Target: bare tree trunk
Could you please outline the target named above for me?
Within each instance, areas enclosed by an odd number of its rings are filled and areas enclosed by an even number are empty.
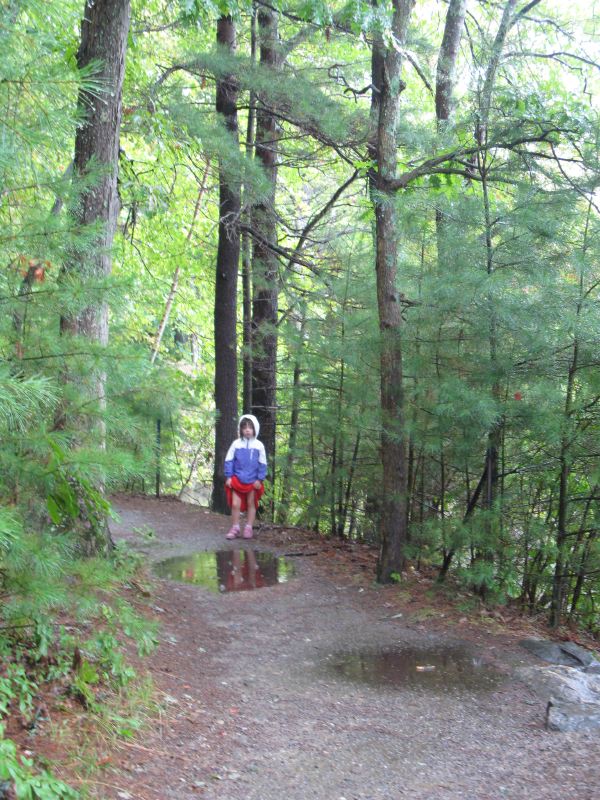
[[[481,493],[486,483],[488,463],[486,460],[482,475],[474,492],[467,504],[466,512],[463,517],[463,524],[465,524],[474,512]],[[438,576],[438,580],[443,581],[448,571],[456,550],[452,548],[444,553],[443,563]]]
[[[255,152],[269,181],[269,191],[262,201],[253,208],[253,228],[260,235],[254,240],[252,273],[254,289],[253,298],[252,342],[252,409],[261,424],[261,436],[270,463],[271,479],[274,479],[275,453],[276,411],[278,292],[278,259],[268,245],[277,241],[277,232],[275,210],[275,199],[277,179],[279,128],[276,117],[267,106],[265,100],[259,96],[256,119],[256,141]],[[273,81],[280,64],[278,49],[278,13],[265,6],[260,6],[258,14],[260,65],[273,71]]]
[[[280,524],[285,525],[289,509],[287,499],[289,495],[296,447],[298,422],[300,411],[300,384],[302,373],[301,361],[298,353],[294,367],[292,390],[292,407],[289,424],[287,452],[281,478],[281,487],[277,518]],[[304,333],[306,325],[306,315],[303,309],[300,325],[300,334],[299,338],[302,348],[304,339]]]
[[[556,542],[557,553],[556,557],[552,591],[552,598],[550,614],[550,625],[555,628],[559,626],[566,598],[567,546],[567,527],[569,506],[568,485],[570,474],[570,434],[566,430],[561,438],[558,511]],[[571,418],[574,395],[574,380],[578,365],[578,341],[575,340],[572,359],[569,370],[565,403],[565,427]]]
[[[435,102],[438,125],[450,119],[452,108],[452,99],[455,82],[456,66],[466,11],[467,0],[450,0],[445,23],[445,27],[437,64]]]
[[[374,34],[372,57],[372,81],[373,89],[371,109],[372,133],[369,150],[376,167],[370,174],[370,189],[375,217],[377,299],[381,340],[380,345],[380,369],[382,426],[381,457],[383,472],[383,489],[380,530],[381,546],[376,575],[380,582],[389,582],[405,568],[404,546],[408,537],[407,506],[407,475],[405,434],[404,381],[402,366],[402,322],[399,291],[397,284],[397,239],[395,213],[395,197],[385,184],[396,177],[397,159],[396,133],[400,96],[404,88],[401,78],[401,49],[405,44],[410,16],[415,0],[393,0],[392,41],[386,45],[380,32]]]
[[[225,492],[224,459],[230,444],[237,435],[238,400],[237,367],[237,282],[239,266],[240,246],[239,219],[241,206],[241,189],[239,181],[228,175],[224,164],[220,162],[220,203],[216,277],[214,321],[215,353],[215,403],[217,415],[215,430],[215,456],[211,505],[214,511],[224,513],[228,510]],[[238,143],[238,123],[237,112],[238,86],[235,77],[230,75],[218,79],[216,90],[216,111],[222,116],[229,134],[234,142]],[[236,35],[235,24],[230,16],[222,16],[217,23],[217,43],[232,54],[236,48]]]
[[[557,522],[556,545],[557,552],[553,582],[549,624],[555,628],[559,626],[566,600],[567,573],[567,549],[568,537],[567,528],[569,508],[569,498],[568,485],[571,468],[571,455],[572,433],[570,429],[576,389],[575,380],[579,365],[579,340],[576,332],[574,336],[572,356],[568,371],[563,423],[564,427],[561,439],[558,514]],[[591,209],[591,201],[589,203],[582,249],[585,257],[588,246],[588,237]],[[581,312],[584,295],[583,274],[582,270],[579,285],[579,297],[576,310],[577,318]]]
[[[586,575],[586,569],[591,556],[592,548],[597,537],[597,533],[592,531],[589,535],[585,543],[579,563],[575,585],[573,591],[569,615],[569,620],[574,618],[583,588]]]
[[[569,614],[569,620],[573,619],[579,601],[585,578],[587,562],[589,558],[591,547],[597,533],[597,529],[592,528],[587,539],[585,536],[586,532],[586,526],[590,510],[597,497],[598,483],[591,488],[591,493],[586,502],[575,544],[573,547],[571,558],[573,562],[578,558],[578,564],[575,583],[573,588]]]
[[[497,73],[503,48],[510,29],[517,19],[512,15],[518,0],[506,0],[500,24],[493,45],[481,93],[479,108],[480,116],[476,134],[476,138],[479,144],[483,144],[487,137],[487,129],[492,96]]]
[[[486,539],[478,558],[492,565],[496,554],[495,527],[491,514],[496,510],[499,486],[499,459],[504,421],[500,418],[495,421],[487,435],[486,460],[486,480],[483,506],[489,512],[485,521]],[[478,166],[482,181],[485,232],[486,270],[490,280],[494,271],[492,233],[492,224],[487,175],[487,159],[485,154],[478,154]],[[488,334],[490,367],[493,375],[498,376],[498,342],[496,309],[493,296],[488,296],[489,322]],[[501,391],[500,383],[495,376],[491,389],[494,400],[499,403]],[[475,586],[476,591],[484,598],[488,589],[483,581]]]
[[[466,0],[450,0],[446,18],[444,32],[438,58],[436,74],[435,101],[436,119],[438,131],[442,132],[450,119],[453,108],[453,96],[459,47],[466,14]],[[448,268],[448,256],[446,250],[446,232],[445,228],[447,221],[440,210],[436,208],[436,227],[438,254],[438,267],[441,273]]]
[[[78,68],[83,69],[96,62],[99,66],[95,78],[100,87],[99,91],[79,90],[78,107],[82,121],[77,130],[75,139],[74,174],[82,178],[97,170],[98,176],[91,186],[81,193],[74,214],[78,225],[98,226],[99,232],[94,245],[85,252],[73,251],[63,274],[75,278],[90,289],[106,280],[112,271],[112,247],[116,228],[119,204],[117,185],[119,139],[122,111],[122,90],[127,42],[130,20],[130,0],[86,0],[81,27],[81,38],[77,56]],[[76,313],[61,315],[60,329],[62,336],[81,336],[101,346],[108,345],[108,303],[101,297]],[[82,544],[85,553],[94,554],[107,551],[112,544],[106,519],[84,514],[85,503],[81,502]],[[106,374],[103,367],[92,370],[84,381],[67,370],[65,380],[79,383],[82,392],[96,402],[87,406],[102,412],[105,407]],[[100,440],[100,447],[104,446],[105,430],[103,422],[70,416],[66,408],[62,408],[56,425],[64,428],[68,422],[76,425],[82,438],[91,430]]]
[[[484,145],[487,140],[489,117],[494,87],[501,56],[509,32],[516,19],[513,15],[517,0],[507,0],[492,48],[479,101],[479,118],[475,133],[478,144]],[[484,472],[486,482],[483,497],[484,506],[490,514],[494,508],[498,492],[499,472],[498,468],[503,421],[498,419],[488,433],[485,458],[486,464]],[[476,160],[477,169],[481,177],[484,215],[484,239],[486,259],[486,271],[490,279],[494,271],[492,233],[492,224],[488,183],[488,153],[480,150]],[[489,323],[488,338],[490,354],[490,363],[493,374],[497,375],[497,324],[494,300],[491,296],[488,301],[489,313]],[[486,521],[487,531],[487,540],[483,549],[476,557],[491,563],[494,559],[493,524],[489,515]],[[499,398],[501,388],[496,377],[492,387],[492,393],[495,399]],[[481,582],[475,588],[483,597],[487,590],[485,583]]]
[[[177,292],[181,267],[178,265],[173,275],[171,286],[165,305],[165,309],[157,332],[153,349],[151,356],[151,363],[153,364],[157,356],[165,329],[168,323],[172,306]],[[188,233],[186,237],[188,243],[191,239],[203,196],[205,191],[209,168],[207,163],[199,190],[197,199],[195,205],[192,219]]]
[[[251,228],[251,209],[249,203],[249,199],[245,199],[244,216],[247,224],[242,233],[242,270],[243,292],[243,377],[242,404],[245,411],[253,408],[252,387],[252,239],[248,228]],[[252,158],[254,150],[255,124],[256,120],[256,93],[250,90],[245,151],[248,161]],[[257,8],[253,3],[251,22],[251,58],[253,65],[256,61],[257,39]],[[243,191],[247,196],[247,186]]]
[[[340,519],[339,527],[341,539],[345,535],[346,527],[346,523],[348,519],[348,514],[351,504],[353,480],[357,465],[361,439],[361,434],[359,429],[356,437],[346,485],[345,497]],[[350,524],[347,535],[347,538],[351,539],[353,527],[352,518],[352,513],[350,516]],[[355,507],[355,500],[352,506]]]
[[[111,250],[115,234],[119,203],[117,188],[119,140],[122,109],[122,86],[124,74],[126,48],[130,17],[130,0],[86,0],[81,29],[81,41],[77,56],[78,67],[82,70],[95,61],[101,65],[95,77],[101,88],[100,92],[79,91],[78,105],[84,121],[78,128],[75,141],[74,174],[84,177],[93,167],[102,169],[97,181],[80,196],[76,213],[77,222],[83,225],[101,224],[102,228],[92,252],[81,255],[78,261],[72,258],[68,270],[79,274],[83,280],[100,281],[110,275],[112,267]],[[83,309],[78,315],[61,317],[61,332],[86,336],[103,345],[108,343],[108,305],[102,301]],[[98,397],[104,397],[103,375],[98,375]]]

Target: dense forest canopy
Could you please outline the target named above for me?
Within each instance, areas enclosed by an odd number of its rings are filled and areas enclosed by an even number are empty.
[[[326,535],[379,545],[379,581],[401,580],[408,563],[457,580],[491,602],[514,602],[531,611],[544,610],[553,626],[569,618],[597,631],[600,590],[599,150],[599,22],[592,3],[539,0],[394,0],[384,3],[204,3],[199,0],[111,2],[7,0],[0,11],[0,229],[2,314],[0,318],[0,561],[4,620],[10,626],[45,620],[50,637],[55,609],[72,602],[62,583],[66,574],[81,574],[79,556],[111,552],[109,493],[125,490],[210,497],[214,510],[224,510],[222,459],[243,410],[258,415],[271,467],[263,516],[285,525],[307,526]]]
[[[510,603],[528,613],[542,613],[550,625],[579,624],[598,634],[600,591],[600,373],[599,20],[594,2],[549,0],[385,0],[208,3],[197,0],[4,0],[0,8],[0,570],[0,717],[12,706],[31,711],[36,681],[74,674],[73,692],[94,709],[92,686],[101,679],[122,686],[132,678],[118,634],[134,637],[141,653],[153,646],[153,632],[114,591],[136,563],[111,541],[111,493],[174,494],[225,511],[223,459],[243,411],[257,415],[270,464],[262,518],[379,547],[378,581],[402,581],[408,569],[422,570],[489,603]],[[0,727],[0,777],[30,788],[35,780]],[[45,776],[46,797],[76,796]]]

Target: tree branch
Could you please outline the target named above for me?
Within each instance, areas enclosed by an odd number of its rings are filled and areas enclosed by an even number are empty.
[[[394,180],[384,181],[379,176],[378,181],[379,188],[389,191],[395,191],[405,188],[410,183],[421,176],[439,173],[443,175],[444,169],[440,166],[450,161],[460,161],[460,159],[486,151],[497,149],[514,150],[520,145],[537,142],[546,142],[552,144],[548,137],[553,133],[559,132],[558,128],[551,128],[537,136],[529,136],[521,137],[510,142],[493,142],[469,148],[461,148],[448,152],[427,160],[413,169],[406,172]],[[475,177],[469,173],[467,177]]]
[[[308,221],[301,234],[285,269],[285,273],[289,272],[296,259],[303,247],[310,232],[325,216],[344,192],[359,176],[358,169],[345,183],[340,186],[325,205]]]
[[[510,28],[515,24],[527,14],[531,10],[542,1],[540,0],[532,0],[524,6],[520,11],[516,13],[513,19],[510,24]]]
[[[566,51],[558,51],[550,53],[544,53],[533,51],[512,51],[506,53],[504,57],[505,59],[512,58],[529,57],[545,59],[555,59],[566,66],[570,66],[562,61],[560,57],[567,58],[571,58],[580,61],[597,69],[600,69],[600,64],[594,60]]]

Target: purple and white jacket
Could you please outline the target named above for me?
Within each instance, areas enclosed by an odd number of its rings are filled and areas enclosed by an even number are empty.
[[[249,439],[242,437],[236,439],[231,445],[226,455],[224,469],[225,478],[236,476],[241,483],[250,484],[257,480],[262,481],[266,478],[267,468],[267,463],[265,449],[263,443],[259,441],[257,437],[260,429],[260,425],[256,417],[250,414],[244,414],[240,419],[238,426],[243,419],[249,419],[253,424],[256,436]]]

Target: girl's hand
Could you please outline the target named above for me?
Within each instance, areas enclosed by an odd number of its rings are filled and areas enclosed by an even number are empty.
[[[253,485],[254,489],[260,490],[259,489],[261,488],[262,484],[259,480],[256,480]]]
[[[227,479],[225,483],[226,487],[231,488],[232,482],[231,483],[231,478],[227,478]]]

